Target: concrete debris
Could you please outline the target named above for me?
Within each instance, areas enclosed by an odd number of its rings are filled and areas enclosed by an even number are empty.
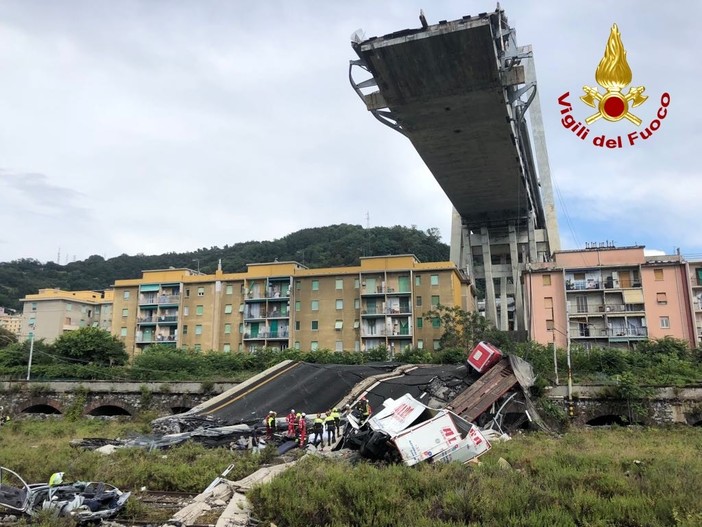
[[[500,457],[498,460],[497,465],[501,468],[507,470],[511,470],[512,468],[511,464],[506,460],[504,458]]]
[[[113,445],[105,445],[103,446],[95,449],[95,451],[104,455],[110,455],[114,453],[118,448],[117,446]]]

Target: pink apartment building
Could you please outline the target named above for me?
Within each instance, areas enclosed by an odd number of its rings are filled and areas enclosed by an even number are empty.
[[[679,255],[645,256],[643,246],[617,248],[608,246],[556,252],[552,262],[531,264],[523,274],[525,300],[529,319],[527,325],[531,339],[544,344],[555,343],[559,347],[565,347],[569,337],[571,342],[586,347],[634,347],[643,340],[668,336],[686,340],[695,345],[697,338],[689,266]]]

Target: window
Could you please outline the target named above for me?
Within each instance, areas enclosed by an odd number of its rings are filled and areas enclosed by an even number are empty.
[[[120,330],[120,336],[122,337],[126,337],[127,335],[127,329],[126,327],[122,327]]]
[[[233,293],[233,286],[231,285],[227,285],[225,289],[225,294],[228,295],[232,295]]]
[[[544,300],[544,307],[547,309],[552,309],[553,307],[553,298],[551,297],[545,297]]]
[[[227,314],[231,314],[233,309],[232,306],[232,304],[226,304],[225,307],[224,313]]]
[[[241,303],[239,307],[239,313],[243,313],[244,311],[245,306],[244,303]]]
[[[670,328],[670,324],[669,317],[667,316],[661,316],[660,319],[660,328],[665,329],[666,329]]]
[[[337,310],[342,310],[343,308],[343,299],[336,299],[336,301],[335,305]]]
[[[435,328],[440,328],[441,323],[440,318],[436,317],[433,317],[432,320],[432,327]]]
[[[336,278],[335,285],[336,290],[343,290],[343,279]]]
[[[439,350],[440,348],[440,340],[433,340],[433,349],[435,350]]]
[[[335,350],[337,352],[343,352],[343,341],[338,341],[338,340],[336,341]]]
[[[295,311],[298,312],[300,311],[301,307],[301,301],[296,301],[295,304]]]
[[[432,274],[430,277],[430,284],[433,286],[438,286],[439,284],[439,275],[437,274]]]
[[[297,291],[301,290],[301,282],[300,280],[296,280],[295,285]]]
[[[188,306],[184,306],[183,311],[183,316],[188,316],[189,314],[189,308]]]
[[[223,346],[223,352],[228,353],[232,352],[231,351],[231,344],[227,343],[226,342]]]
[[[72,304],[68,303],[66,305],[66,311],[72,311]]]
[[[300,330],[300,321],[295,321],[295,330]]]
[[[549,274],[544,274],[546,275],[542,275],[543,285],[546,286],[550,286],[551,284],[551,275]]]
[[[337,330],[341,330],[343,327],[343,321],[341,320],[336,320],[335,323],[335,329]]]
[[[317,341],[312,341],[311,343],[310,350],[313,351],[317,351],[319,346]]]
[[[421,317],[417,317],[416,322],[416,327],[419,329],[423,328],[423,318]]]
[[[224,334],[231,334],[231,327],[232,327],[230,323],[226,323],[224,326]]]
[[[199,324],[195,326],[195,335],[201,335],[202,333],[202,325]]]
[[[204,306],[202,305],[197,305],[196,308],[196,315],[200,316],[203,315],[204,311]]]
[[[355,299],[354,302],[354,309],[360,309],[360,299]]]
[[[656,296],[657,302],[658,304],[662,304],[663,305],[667,304],[667,294],[664,292],[658,292]]]
[[[294,349],[296,350],[300,350],[301,348],[300,342],[299,341],[295,341],[294,344]]]
[[[129,299],[130,295],[130,292],[128,291],[124,291],[123,296],[123,297],[125,300]]]
[[[353,328],[356,329],[358,329],[360,326],[360,322],[357,318],[356,320],[354,320]]]
[[[432,307],[435,307],[440,305],[440,296],[438,295],[432,295],[431,299],[431,303]]]
[[[188,333],[188,327],[187,325],[183,325],[182,332],[183,335],[187,335]]]
[[[198,343],[194,345],[194,351],[199,352],[201,351],[201,344]]]
[[[319,309],[319,301],[317,300],[312,300],[311,303],[311,310],[314,311],[318,311]]]
[[[190,294],[190,290],[191,289],[187,288],[185,290],[185,297],[188,298],[189,298]]]
[[[416,305],[417,307],[421,307],[422,305],[422,298],[421,296],[417,296],[416,299]]]
[[[656,268],[658,269],[654,269],[654,278],[656,281],[660,281],[664,280],[663,269],[661,268]]]
[[[313,320],[312,322],[311,320],[311,328],[313,331],[317,331],[318,329],[319,323],[317,320]]]
[[[354,278],[354,289],[359,289],[360,287],[360,281],[357,277],[355,280]]]
[[[32,311],[36,311],[37,309],[37,304],[36,302],[32,302],[31,305],[31,309]]]
[[[312,281],[311,287],[312,291],[318,291],[319,289],[319,281],[315,279]]]
[[[355,341],[354,344],[354,351],[359,352],[361,348],[361,344],[360,341]]]
[[[122,317],[127,317],[128,315],[128,309],[126,308],[125,307],[122,311]]]
[[[72,325],[72,319],[69,317],[65,317],[64,325]]]
[[[243,334],[244,332],[244,324],[242,323],[240,323],[238,329],[240,334]]]
[[[549,331],[553,331],[554,329],[554,320],[550,319],[547,319],[546,322],[546,329]]]
[[[415,275],[415,286],[421,286],[421,275]]]
[[[197,294],[197,295],[201,297],[204,296],[205,292],[205,288],[203,287],[198,287]]]

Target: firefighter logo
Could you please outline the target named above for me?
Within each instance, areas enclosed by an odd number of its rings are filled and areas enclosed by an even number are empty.
[[[625,118],[637,126],[641,125],[642,120],[632,113],[629,108],[636,108],[645,102],[649,98],[643,95],[645,88],[644,86],[631,87],[625,95],[622,90],[632,82],[632,72],[627,62],[626,54],[617,25],[613,24],[604,54],[595,72],[595,81],[607,91],[600,93],[599,89],[588,86],[583,87],[584,95],[579,98],[589,106],[597,109],[597,113],[587,117],[585,121],[588,125],[601,118],[614,123]]]

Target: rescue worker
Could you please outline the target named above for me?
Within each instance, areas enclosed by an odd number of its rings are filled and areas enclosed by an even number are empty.
[[[341,415],[338,409],[339,408],[334,407],[330,413],[331,418],[332,417],[335,427],[335,435],[339,437],[340,431],[340,427]]]
[[[326,418],[324,422],[327,434],[327,443],[331,446],[336,440],[336,429],[337,427],[334,416],[334,412],[335,411],[331,410]]]
[[[301,413],[298,422],[299,444],[300,448],[305,448],[306,446],[307,433],[306,420],[306,413]]]
[[[356,406],[356,409],[360,415],[361,423],[365,422],[369,417],[372,411],[370,405],[364,395],[358,402]]]
[[[64,472],[57,472],[52,474],[49,480],[49,485],[50,487],[54,487],[59,485],[62,484],[63,480]]]
[[[259,452],[261,446],[260,444],[259,433],[259,429],[256,425],[253,429],[251,437],[251,447],[253,452]]]
[[[301,413],[297,411],[296,415],[295,424],[295,441],[299,443],[300,437],[300,433],[299,422],[301,418]]]
[[[323,434],[324,424],[324,420],[326,416],[318,413],[315,418],[313,422],[313,431],[314,435],[312,437],[311,442],[316,448],[320,441],[323,449],[324,447],[324,439]]]
[[[273,435],[276,431],[276,413],[271,410],[268,415],[266,419],[266,436],[268,440],[272,439]]]
[[[292,439],[296,437],[295,427],[296,419],[296,414],[294,409],[291,410],[287,417],[287,423],[288,427],[287,432],[287,436]]]

